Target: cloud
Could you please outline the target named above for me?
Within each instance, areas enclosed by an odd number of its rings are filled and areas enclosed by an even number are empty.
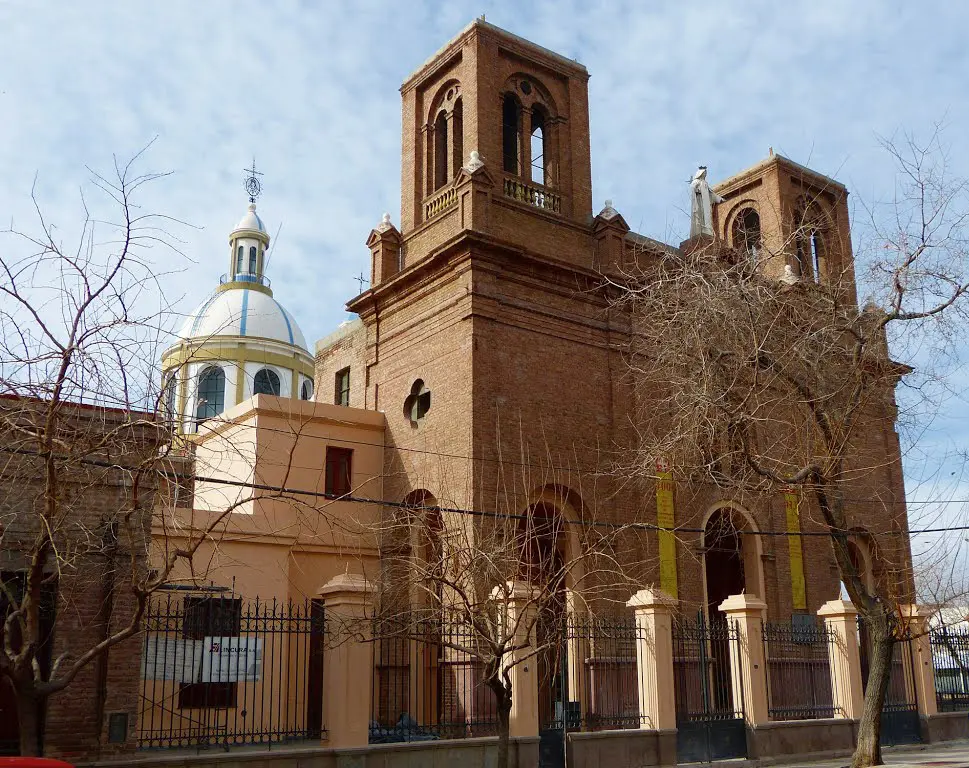
[[[768,146],[845,182],[857,198],[890,198],[894,173],[876,138],[905,130],[925,134],[936,120],[946,119],[953,142],[969,127],[969,107],[962,96],[969,55],[962,39],[969,7],[941,1],[887,6],[874,0],[724,3],[662,3],[541,0],[534,2],[305,2],[209,1],[42,3],[8,0],[0,5],[0,39],[8,64],[0,73],[0,169],[0,215],[25,225],[32,216],[29,195],[34,176],[44,211],[68,239],[80,222],[79,188],[87,177],[84,165],[109,169],[113,155],[129,156],[157,136],[145,165],[174,174],[145,190],[141,205],[195,225],[174,230],[193,263],[166,283],[187,312],[206,295],[229,265],[226,235],[245,209],[241,170],[254,156],[266,182],[259,209],[272,234],[281,226],[270,269],[276,295],[298,319],[309,341],[324,335],[344,318],[343,302],[356,293],[355,275],[370,271],[364,239],[385,210],[399,220],[400,170],[400,82],[484,9],[490,22],[583,62],[589,69],[595,207],[609,197],[635,229],[676,243],[687,230],[685,181],[698,163],[709,165],[713,179],[731,175],[767,156]],[[969,174],[967,149],[954,142],[950,162],[957,173]]]

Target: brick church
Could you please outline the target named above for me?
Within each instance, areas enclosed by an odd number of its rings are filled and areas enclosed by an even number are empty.
[[[839,595],[839,576],[827,538],[743,535],[755,531],[809,531],[814,524],[795,494],[737,499],[716,488],[676,487],[675,471],[640,483],[620,481],[609,471],[636,437],[630,425],[639,405],[625,375],[629,319],[610,305],[601,277],[631,259],[676,248],[633,232],[609,200],[600,208],[592,200],[587,69],[582,65],[478,19],[467,27],[402,84],[402,192],[399,228],[386,214],[367,240],[372,262],[370,287],[346,304],[359,317],[316,344],[315,400],[385,413],[384,499],[518,513],[542,505],[567,519],[589,514],[611,521],[642,519],[707,531],[712,525],[737,531],[711,546],[701,533],[685,533],[665,548],[652,536],[633,543],[627,556],[640,570],[636,577],[677,596],[684,610],[715,606],[728,595],[743,592],[763,598],[773,619],[814,611]],[[764,262],[764,271],[779,279],[821,281],[836,273],[855,296],[846,189],[842,184],[772,152],[765,161],[714,185],[713,236],[725,246],[756,259],[758,250],[787,254]],[[878,536],[908,530],[893,398],[891,403],[866,432],[876,468],[855,488],[861,496],[876,487],[885,503],[874,512],[853,512],[858,531],[853,551],[868,580],[891,568],[911,589],[907,535]],[[818,225],[794,248],[795,212],[806,198]],[[564,535],[562,557],[579,544]],[[871,541],[882,541],[875,556]]]

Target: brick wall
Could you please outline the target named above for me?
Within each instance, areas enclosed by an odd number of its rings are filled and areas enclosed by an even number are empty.
[[[649,402],[636,402],[624,355],[630,319],[611,307],[598,268],[613,269],[618,258],[634,258],[644,265],[666,246],[637,236],[617,221],[612,244],[599,244],[604,220],[592,220],[587,74],[582,66],[477,21],[407,80],[403,87],[403,174],[401,228],[404,252],[403,269],[350,302],[349,308],[360,315],[363,327],[351,337],[329,341],[317,350],[317,391],[327,393],[335,370],[351,364],[355,381],[367,380],[365,394],[356,388],[351,403],[384,411],[387,416],[386,496],[397,501],[416,489],[426,489],[442,504],[521,513],[539,499],[608,523],[656,518],[656,488],[652,478],[632,478],[625,472],[636,437],[633,422]],[[765,231],[782,255],[790,230],[786,218],[797,197],[814,188],[831,221],[827,253],[852,297],[854,289],[845,189],[840,185],[778,156],[718,186],[728,199],[718,210],[725,233],[735,212],[752,201],[760,207]],[[504,195],[501,135],[503,95],[513,89],[527,107],[526,81],[550,105],[557,120],[548,149],[558,166],[550,186],[565,201],[558,212]],[[875,534],[904,529],[904,500],[892,402],[887,404],[861,429],[854,461],[859,471],[848,493],[861,501],[850,509],[852,524]],[[441,91],[457,84],[464,102],[464,150],[478,149],[485,166],[469,180],[473,194],[461,196],[455,207],[426,221],[421,204],[427,193],[427,135]],[[744,511],[750,529],[785,530],[785,498],[734,496],[712,486],[676,488],[676,524],[700,529],[716,505],[731,504]],[[793,611],[790,555],[787,537],[746,537],[747,584],[767,601],[770,617],[788,616]],[[829,539],[807,536],[802,541],[808,611],[839,595],[839,580]],[[688,532],[679,536],[677,567],[682,611],[695,612],[704,601],[702,535]],[[632,577],[642,583],[658,581],[658,545],[653,533],[629,532],[615,543]],[[881,552],[882,568],[909,590],[908,549],[902,536]],[[434,402],[426,418],[415,427],[404,414],[404,401],[417,378],[430,388]],[[802,530],[815,533],[824,530],[810,499],[801,501]],[[783,275],[783,264],[764,263],[766,271]]]
[[[74,660],[111,634],[129,625],[136,611],[136,602],[130,587],[133,574],[144,577],[150,516],[155,499],[155,480],[152,474],[139,478],[138,507],[133,509],[133,475],[98,464],[107,460],[130,466],[157,454],[157,435],[152,428],[124,430],[107,446],[98,445],[105,432],[130,422],[131,415],[118,411],[64,405],[61,414],[64,443],[55,459],[58,467],[57,510],[52,526],[55,554],[48,559],[47,572],[56,578],[56,598],[51,650],[53,659],[63,658],[56,681]],[[66,689],[50,697],[44,727],[44,754],[72,758],[108,755],[133,749],[139,699],[141,640],[139,633],[83,667]],[[4,532],[0,554],[2,570],[9,574],[24,572],[40,519],[44,475],[39,460],[21,453],[0,467],[0,517]],[[6,417],[32,423],[45,409],[41,402],[6,399],[0,403]],[[124,713],[127,717],[127,732],[122,742],[108,744],[109,713]],[[37,447],[20,433],[5,432],[4,447],[26,451]],[[125,510],[133,510],[126,525]]]

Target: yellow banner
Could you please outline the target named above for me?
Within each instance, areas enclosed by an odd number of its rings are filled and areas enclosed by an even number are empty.
[[[798,610],[807,609],[803,558],[802,536],[798,535],[788,536],[793,609]],[[800,534],[799,508],[799,499],[797,494],[789,491],[785,493],[785,504],[787,527],[788,534]]]
[[[658,532],[659,542],[660,572],[660,586],[663,591],[674,598],[678,597],[677,573],[676,564],[676,546],[675,535],[672,530],[675,524],[674,513],[674,484],[671,472],[659,470],[657,474],[656,498],[657,502],[657,524],[662,529]]]

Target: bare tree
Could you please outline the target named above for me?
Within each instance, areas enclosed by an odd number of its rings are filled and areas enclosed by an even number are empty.
[[[165,584],[176,565],[191,559],[204,540],[211,538],[244,497],[209,516],[201,527],[163,551],[148,569],[153,516],[163,531],[190,470],[168,414],[160,408],[156,364],[174,318],[165,299],[158,263],[171,264],[180,255],[168,228],[178,223],[168,217],[142,212],[136,204],[139,192],[165,175],[136,171],[142,152],[126,163],[116,161],[111,177],[91,172],[95,207],[111,212],[101,220],[84,204],[84,221],[75,245],[66,247],[34,198],[38,224],[35,234],[10,227],[0,258],[0,510],[2,648],[0,652],[0,685],[16,699],[21,755],[38,754],[45,708],[50,697],[67,689],[86,669],[96,668],[97,728],[102,729],[108,651],[141,632],[144,612],[151,594]]]
[[[966,186],[948,178],[937,138],[924,147],[913,141],[886,145],[898,167],[899,189],[885,220],[879,207],[870,208],[874,229],[876,246],[858,258],[858,264],[830,262],[824,279],[801,278],[789,268],[784,279],[771,261],[789,259],[809,223],[799,221],[791,237],[775,253],[729,248],[719,241],[693,241],[681,251],[644,255],[638,267],[624,276],[619,304],[631,313],[633,324],[629,372],[643,410],[636,416],[642,442],[630,472],[647,475],[658,458],[669,460],[686,483],[716,483],[727,493],[769,494],[794,489],[802,494],[802,514],[830,535],[841,579],[867,625],[872,646],[863,717],[852,766],[880,765],[880,714],[889,681],[893,644],[906,633],[903,605],[915,599],[904,500],[889,490],[875,491],[873,483],[887,471],[900,472],[884,442],[895,439],[896,387],[906,376],[908,403],[925,404],[926,385],[952,361],[953,339],[966,320]],[[856,529],[876,517],[884,522],[883,535],[868,542],[877,552],[879,574],[868,578],[858,557]],[[855,297],[854,270],[859,268],[872,297],[861,310]]]
[[[408,653],[411,642],[475,669],[473,676],[460,682],[469,696],[475,687],[485,686],[494,698],[484,705],[496,717],[498,737],[497,766],[508,766],[510,713],[516,693],[513,684],[516,668],[533,663],[539,681],[559,671],[566,615],[596,610],[614,610],[642,585],[631,573],[630,559],[623,550],[630,536],[636,536],[633,525],[603,525],[591,513],[581,519],[568,519],[557,512],[566,506],[566,499],[551,500],[518,510],[507,504],[496,505],[500,511],[478,512],[441,507],[429,495],[418,493],[402,506],[390,507],[379,527],[381,569],[373,634],[377,658]]]

